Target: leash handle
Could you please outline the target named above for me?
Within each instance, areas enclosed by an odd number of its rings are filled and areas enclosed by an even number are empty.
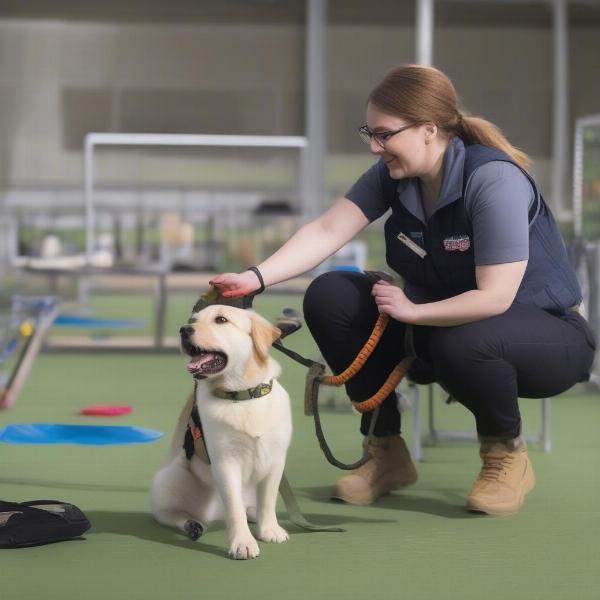
[[[326,441],[322,427],[319,413],[318,400],[318,394],[320,382],[316,377],[312,383],[312,409],[314,418],[315,432],[317,438],[321,449],[327,460],[331,465],[343,470],[354,470],[364,465],[370,458],[365,446],[362,457],[354,463],[350,464],[343,463],[335,458]],[[379,412],[379,405],[374,410],[371,420],[367,437],[368,441],[372,436]]]

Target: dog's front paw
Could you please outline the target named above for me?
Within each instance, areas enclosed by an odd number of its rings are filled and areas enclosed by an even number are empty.
[[[258,556],[260,552],[258,544],[255,538],[250,534],[246,535],[235,536],[230,545],[229,554],[232,558],[244,560],[254,558]]]
[[[273,543],[283,543],[289,540],[289,536],[288,532],[277,524],[274,525],[261,527],[259,531],[259,539],[266,542]]]

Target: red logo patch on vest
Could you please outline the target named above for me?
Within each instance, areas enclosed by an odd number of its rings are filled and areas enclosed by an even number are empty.
[[[443,241],[444,251],[458,251],[463,252],[467,250],[471,247],[470,236],[464,235],[462,236],[454,236],[444,239]]]

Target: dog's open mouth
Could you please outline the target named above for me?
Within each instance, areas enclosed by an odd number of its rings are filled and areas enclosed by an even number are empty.
[[[189,355],[191,358],[187,365],[188,372],[192,374],[194,378],[201,379],[209,375],[215,374],[223,370],[227,363],[227,357],[223,352],[217,351],[207,350],[187,344],[183,344],[182,347],[185,353]]]

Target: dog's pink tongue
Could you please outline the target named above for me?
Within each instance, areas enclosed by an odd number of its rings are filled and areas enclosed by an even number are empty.
[[[202,370],[202,366],[206,363],[210,361],[215,357],[210,353],[205,354],[201,355],[191,358],[193,359],[187,364],[187,369],[190,373],[194,373],[198,371]]]

